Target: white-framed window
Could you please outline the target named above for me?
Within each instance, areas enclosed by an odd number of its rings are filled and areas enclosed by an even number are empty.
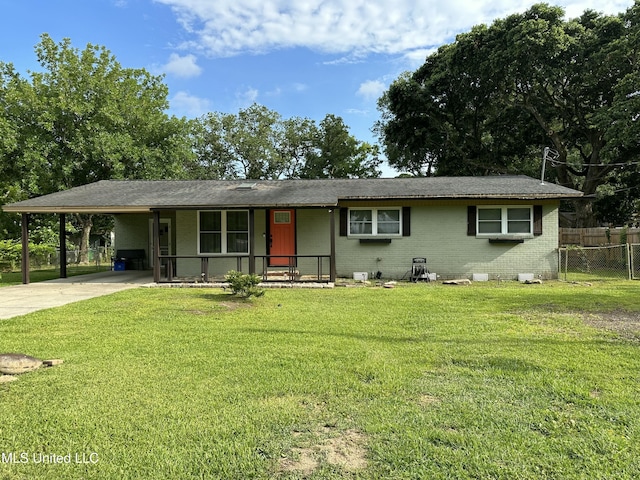
[[[226,211],[208,210],[198,211],[198,254],[216,254],[249,253],[249,218],[248,211],[242,210],[230,210]]]
[[[479,206],[477,210],[477,235],[504,235],[527,236],[533,234],[533,210],[532,206]]]
[[[348,234],[351,236],[400,236],[402,232],[402,209],[398,207],[391,208],[386,207],[384,208],[365,208],[349,209],[348,226]]]

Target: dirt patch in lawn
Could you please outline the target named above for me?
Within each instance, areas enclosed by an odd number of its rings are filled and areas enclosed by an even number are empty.
[[[303,436],[298,432],[292,433],[301,445],[292,448],[287,456],[280,459],[278,471],[282,473],[296,473],[306,477],[312,474],[320,467],[323,462],[339,467],[346,472],[354,472],[366,468],[367,464],[366,455],[366,436],[357,430],[336,431],[334,427],[323,426],[311,435],[310,439],[304,441]]]
[[[585,323],[593,327],[610,331],[615,333],[622,338],[640,341],[640,312],[633,312],[621,310],[607,312],[602,312],[591,314],[585,314],[583,317]]]
[[[422,394],[418,399],[418,404],[424,407],[427,407],[432,405],[436,405],[441,403],[441,399],[437,397],[427,394]]]
[[[221,308],[230,311],[235,310],[241,308],[248,308],[251,306],[249,303],[241,301],[227,301],[225,302],[219,302],[217,305]]]
[[[567,335],[580,335],[579,331],[576,331],[576,326],[582,324],[615,334],[619,338],[640,341],[640,311],[632,311],[621,309],[610,311],[601,311],[589,312],[577,310],[563,311],[552,304],[543,305],[536,309],[513,312],[525,320],[534,324],[541,325],[553,331]]]
[[[243,308],[249,308],[252,306],[250,303],[241,301],[235,301],[231,300],[233,301],[218,302],[214,304],[208,309],[187,309],[181,310],[187,314],[196,315],[210,315],[214,313],[220,314],[218,313],[231,312]]]

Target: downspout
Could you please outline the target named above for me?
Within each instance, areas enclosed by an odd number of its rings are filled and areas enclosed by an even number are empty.
[[[255,210],[250,208],[249,213],[249,274],[255,274],[255,239],[254,235],[255,231]]]
[[[67,278],[67,259],[66,236],[66,215],[61,212],[59,220],[59,246],[60,252],[59,256],[60,270],[60,278]]]
[[[24,285],[29,284],[29,250],[28,246],[29,238],[29,217],[30,217],[28,213],[22,213],[22,234],[21,238],[22,244],[22,256],[21,260],[22,282]]]
[[[153,248],[154,252],[153,259],[153,273],[154,283],[159,283],[160,281],[160,217],[160,211],[153,211]]]

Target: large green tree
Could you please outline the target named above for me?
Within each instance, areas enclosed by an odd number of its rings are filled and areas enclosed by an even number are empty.
[[[4,109],[0,114],[0,128],[9,123],[13,135],[2,146],[0,172],[13,189],[15,196],[26,198],[49,193],[104,179],[146,179],[177,178],[185,175],[183,165],[192,155],[189,132],[190,125],[186,120],[168,116],[168,90],[160,76],[153,76],[143,69],[123,68],[106,48],[89,44],[81,51],[73,47],[69,38],[56,43],[45,33],[35,50],[41,71],[29,72],[29,79],[22,78],[9,64],[0,64],[3,75],[0,84]],[[75,217],[82,232],[81,258],[85,260],[92,220],[91,214]]]
[[[14,167],[6,160],[16,149],[18,145],[18,137],[17,124],[12,120],[15,116],[18,103],[16,97],[16,83],[20,81],[16,76],[12,65],[0,63],[0,205],[22,199],[20,187],[17,183],[17,178]],[[0,239],[9,238],[18,238],[20,234],[20,227],[16,217],[0,213]]]
[[[378,168],[382,162],[379,156],[378,147],[358,140],[350,134],[348,128],[340,117],[328,114],[320,123],[313,149],[308,153],[305,165],[302,171],[303,178],[368,178],[381,176]]]
[[[517,173],[533,175],[540,171],[543,148],[547,145],[559,153],[554,163],[547,165],[547,173],[563,185],[583,191],[587,198],[575,202],[579,226],[593,225],[592,199],[603,185],[633,177],[628,170],[637,171],[640,158],[640,97],[638,93],[640,82],[640,2],[636,0],[633,6],[618,16],[609,16],[587,11],[577,19],[565,20],[562,8],[537,4],[525,12],[496,21],[491,26],[479,25],[428,57],[424,65],[412,74],[403,75],[393,83],[379,102],[383,117],[377,126],[391,166],[419,175]]]
[[[334,178],[375,177],[380,175],[378,168],[381,162],[377,148],[354,138],[340,117],[329,114],[318,125],[311,119],[295,117],[284,119],[278,113],[258,104],[254,104],[236,114],[209,113],[199,120],[195,136],[195,148],[197,161],[191,165],[190,174],[196,178],[240,178],[263,179],[294,178]]]
[[[196,161],[192,175],[198,178],[241,178],[264,179],[278,178],[286,168],[284,160],[279,151],[281,118],[278,113],[258,104],[254,104],[245,109],[241,109],[237,115],[215,112],[205,115],[200,121],[196,135]]]

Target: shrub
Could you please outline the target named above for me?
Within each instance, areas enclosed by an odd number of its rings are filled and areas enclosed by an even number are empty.
[[[231,269],[225,276],[225,280],[229,283],[232,293],[233,294],[247,298],[254,296],[259,297],[265,294],[263,289],[257,288],[261,280],[259,276],[254,274],[245,274]]]
[[[16,269],[21,262],[22,254],[22,247],[20,242],[13,240],[0,240],[0,269],[4,269],[10,271]],[[37,266],[48,265],[50,262],[50,257],[55,253],[56,249],[52,245],[44,244],[37,244],[29,243],[29,250],[31,263]]]
[[[18,242],[10,240],[2,240],[0,243],[0,260],[8,270],[14,269],[16,265],[20,264],[21,258],[21,246]]]

